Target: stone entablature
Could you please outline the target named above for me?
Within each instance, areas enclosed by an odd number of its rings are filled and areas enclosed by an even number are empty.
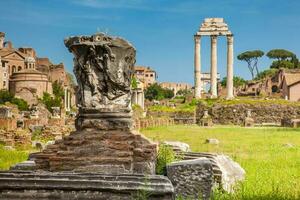
[[[224,36],[233,35],[229,29],[227,24],[225,23],[223,18],[205,18],[199,29],[200,30],[196,32],[196,35],[203,36],[209,36],[214,35],[219,36],[217,35]]]

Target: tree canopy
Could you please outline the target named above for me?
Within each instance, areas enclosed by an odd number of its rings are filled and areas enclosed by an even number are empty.
[[[55,96],[62,99],[64,98],[64,91],[63,87],[61,83],[57,81],[56,81],[52,84],[53,92],[54,96]]]
[[[291,58],[291,60],[294,56],[295,58],[295,54],[287,50],[283,49],[272,49],[274,50],[270,50],[266,55],[271,59],[277,59],[278,61],[285,60],[289,58]]]
[[[169,89],[162,88],[161,86],[156,83],[148,87],[145,92],[145,98],[151,101],[154,100],[160,100],[168,98],[170,98],[174,97],[174,91]]]
[[[270,68],[272,69],[267,69],[263,71],[258,74],[257,75],[255,78],[255,80],[261,80],[267,77],[274,76],[278,71],[278,69],[276,69]]]
[[[236,76],[234,76],[233,79],[233,83],[234,87],[238,87],[244,85],[246,83],[246,79],[245,81],[242,77]],[[227,77],[224,77],[221,82],[221,85],[224,87],[226,87],[227,83]]]
[[[258,62],[258,58],[262,57],[264,54],[264,52],[260,50],[255,50],[251,51],[247,51],[242,53],[237,56],[238,60],[245,61],[247,62],[249,71],[250,71],[252,78],[252,80],[255,76],[255,70],[256,72],[256,76],[259,73],[258,66],[257,67]]]

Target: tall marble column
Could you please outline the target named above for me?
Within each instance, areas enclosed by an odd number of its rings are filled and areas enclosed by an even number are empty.
[[[194,59],[194,69],[195,67],[194,76],[194,85],[195,83],[194,96],[196,98],[201,98],[201,91],[202,87],[201,80],[201,36],[195,35],[194,38],[195,42]]]
[[[64,106],[66,112],[67,110],[67,91],[68,93],[66,86],[64,89]]]
[[[211,98],[217,98],[217,37],[216,35],[212,35],[211,38]]]
[[[233,93],[233,35],[228,35],[227,38],[227,99],[230,99],[234,98]]]
[[[71,93],[69,89],[68,92],[68,99],[67,97],[68,103],[68,109],[70,112],[71,108]]]
[[[141,107],[143,107],[143,101],[142,103],[143,98],[142,100],[142,95],[143,93],[139,91],[138,93],[137,91],[137,104]]]

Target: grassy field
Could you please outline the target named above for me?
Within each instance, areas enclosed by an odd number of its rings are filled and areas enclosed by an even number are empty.
[[[173,140],[185,142],[189,144],[193,151],[198,152],[214,152],[223,153],[229,155],[243,167],[246,171],[246,179],[237,190],[235,194],[231,195],[225,194],[216,194],[215,199],[238,199],[251,200],[270,199],[274,200],[285,199],[289,200],[296,199],[300,199],[300,129],[282,128],[250,128],[218,126],[210,128],[202,128],[195,125],[188,126],[182,125],[177,126],[161,127],[144,129],[141,132],[148,137],[156,141]],[[220,145],[203,144],[207,138],[215,138],[220,141]],[[294,147],[287,147],[286,144],[290,144]]]
[[[21,162],[28,159],[29,151],[25,151],[21,149],[13,150],[5,150],[1,144],[0,146],[0,170],[8,170],[10,166],[11,166],[17,163]]]

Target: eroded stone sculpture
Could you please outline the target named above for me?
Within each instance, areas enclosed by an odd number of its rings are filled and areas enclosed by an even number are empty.
[[[74,72],[76,76],[79,87],[77,97],[79,105],[79,113],[76,119],[75,125],[77,130],[62,140],[58,140],[54,145],[49,145],[42,153],[35,155],[37,168],[53,171],[77,171],[84,172],[88,171],[117,174],[122,173],[140,173],[153,174],[155,169],[156,145],[141,136],[132,132],[131,91],[130,85],[135,61],[135,49],[131,44],[122,38],[113,37],[101,33],[91,36],[76,36],[65,39],[65,45],[74,56]]]

